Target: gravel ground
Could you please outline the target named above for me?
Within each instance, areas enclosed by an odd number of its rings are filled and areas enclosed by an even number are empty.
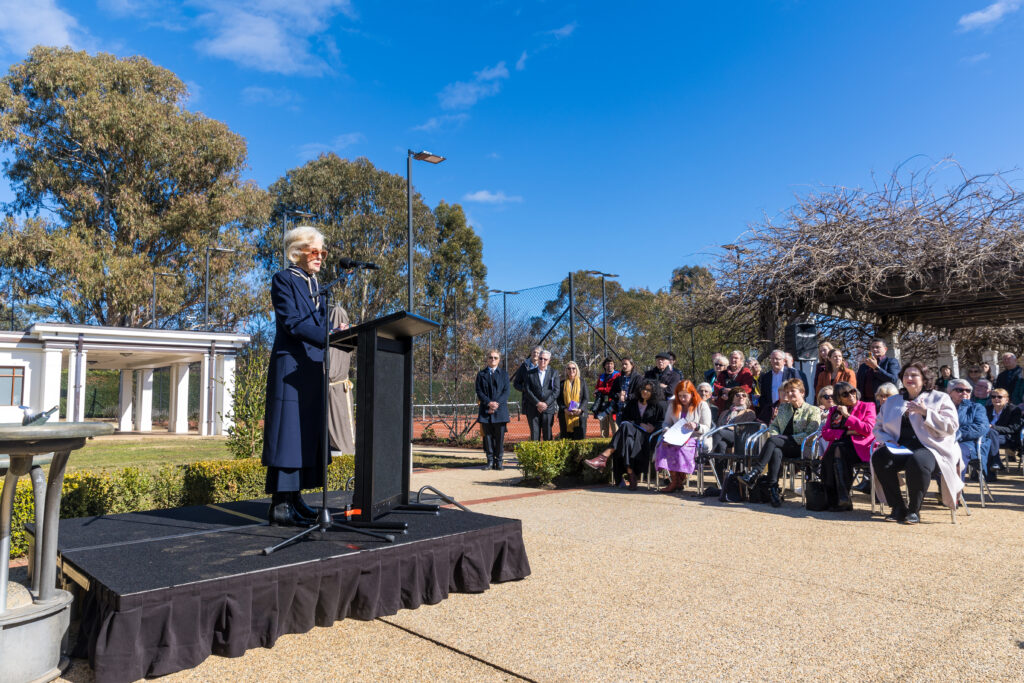
[[[1024,480],[1013,475],[992,486],[998,502],[979,508],[976,484],[967,494],[973,515],[952,526],[947,510],[926,502],[921,524],[911,528],[870,517],[866,497],[857,498],[857,511],[848,514],[808,513],[794,501],[777,510],[765,505],[728,505],[692,497],[596,488],[520,497],[533,490],[509,486],[518,473],[458,469],[415,474],[414,488],[429,483],[467,503],[479,512],[521,518],[533,574],[524,581],[497,585],[481,595],[454,595],[442,603],[371,622],[346,621],[305,634],[282,637],[272,650],[254,650],[237,659],[212,657],[195,669],[164,678],[169,681],[440,680],[630,681],[635,680],[959,681],[1024,680]],[[92,681],[87,664],[76,660],[65,680]]]

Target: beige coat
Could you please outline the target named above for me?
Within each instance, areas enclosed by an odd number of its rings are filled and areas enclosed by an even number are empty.
[[[959,476],[958,469],[961,462],[961,453],[956,438],[959,421],[956,407],[948,395],[942,391],[935,390],[928,392],[922,392],[916,400],[928,410],[925,417],[912,413],[909,419],[919,440],[931,451],[937,462],[941,473],[941,486],[943,501],[948,507],[953,507],[964,485]],[[878,442],[896,442],[899,436],[902,418],[906,410],[906,401],[900,393],[886,400],[876,421],[874,433]]]

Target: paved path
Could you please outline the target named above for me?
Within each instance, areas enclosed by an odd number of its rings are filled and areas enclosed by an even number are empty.
[[[512,487],[516,472],[457,469],[416,473],[413,485],[432,484],[480,512],[521,518],[533,574],[523,581],[497,585],[480,595],[454,595],[441,603],[370,622],[345,621],[301,635],[283,636],[272,650],[255,650],[236,660],[212,657],[196,669],[165,677],[165,681],[507,681],[793,680],[798,681],[1024,681],[1024,481],[1015,475],[992,486],[998,502],[981,510],[975,484],[968,493],[973,515],[952,526],[946,510],[928,503],[916,528],[887,523],[868,514],[866,497],[857,497],[858,510],[848,514],[808,513],[795,502],[776,510],[768,506],[728,505],[692,497],[602,488],[549,492]],[[65,680],[91,682],[88,666],[78,660]]]

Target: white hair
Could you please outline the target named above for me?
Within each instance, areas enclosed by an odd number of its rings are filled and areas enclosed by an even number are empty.
[[[286,232],[284,236],[284,251],[288,261],[295,264],[300,262],[303,250],[317,243],[323,244],[324,240],[324,235],[314,227],[302,225],[304,226],[298,226]]]

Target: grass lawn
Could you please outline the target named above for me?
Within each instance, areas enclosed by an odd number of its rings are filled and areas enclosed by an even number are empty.
[[[226,439],[219,437],[202,438],[169,436],[154,436],[142,438],[120,437],[95,439],[88,441],[85,447],[72,453],[68,466],[68,472],[102,472],[134,466],[144,470],[155,470],[166,464],[178,465],[201,461],[232,459],[226,444]],[[423,455],[413,452],[413,467],[436,469],[473,466],[480,467],[485,463],[484,458],[467,458],[439,455]]]

